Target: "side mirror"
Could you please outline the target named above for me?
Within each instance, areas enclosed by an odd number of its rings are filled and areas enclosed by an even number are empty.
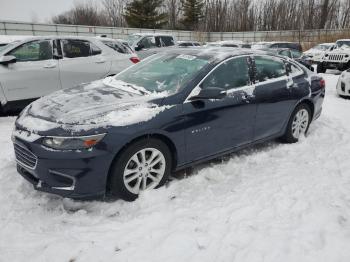
[[[189,98],[190,101],[200,100],[215,99],[221,99],[225,97],[226,96],[226,92],[224,89],[216,87],[208,87],[210,88],[201,89],[201,90],[198,95],[194,96]]]
[[[0,64],[5,65],[7,65],[11,63],[16,63],[17,60],[15,56],[9,55],[8,56],[4,56],[0,57]]]

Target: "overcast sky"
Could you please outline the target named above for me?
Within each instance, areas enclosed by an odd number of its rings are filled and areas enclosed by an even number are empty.
[[[52,16],[68,10],[73,6],[75,2],[86,2],[90,0],[0,0],[0,20],[10,20],[23,21],[30,22],[34,20],[38,22],[45,22],[49,20]]]

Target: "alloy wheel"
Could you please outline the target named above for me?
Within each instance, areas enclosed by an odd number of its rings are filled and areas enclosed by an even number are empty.
[[[128,161],[126,165],[124,170],[123,177],[124,183],[128,191],[134,194],[139,194],[139,192],[144,190],[153,189],[158,186],[164,175],[166,166],[166,161],[164,156],[160,150],[153,148],[145,148],[135,153]]]
[[[309,115],[308,111],[304,108],[303,108],[299,110],[294,117],[292,124],[292,134],[295,139],[299,139],[300,136],[305,134],[307,130],[309,122]]]

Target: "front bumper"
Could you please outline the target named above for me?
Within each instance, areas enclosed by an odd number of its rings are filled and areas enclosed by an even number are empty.
[[[36,190],[76,199],[93,199],[103,197],[106,192],[106,185],[109,169],[114,155],[107,150],[102,148],[94,148],[89,150],[73,151],[56,151],[48,149],[36,143],[24,141],[18,138],[14,138],[15,151],[18,171],[23,177],[33,185]]]

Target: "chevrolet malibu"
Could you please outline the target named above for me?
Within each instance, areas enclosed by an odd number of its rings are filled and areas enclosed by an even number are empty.
[[[37,100],[25,108],[16,121],[13,139],[18,172],[33,185],[35,189],[71,198],[86,199],[107,196],[117,197],[130,201],[136,199],[142,191],[160,187],[166,182],[171,172],[218,157],[254,144],[276,138],[280,138],[289,143],[297,142],[300,137],[307,133],[310,123],[320,116],[325,92],[325,83],[323,79],[290,59],[252,50],[225,50],[175,49],[169,52],[155,55],[113,77],[63,90]]]

